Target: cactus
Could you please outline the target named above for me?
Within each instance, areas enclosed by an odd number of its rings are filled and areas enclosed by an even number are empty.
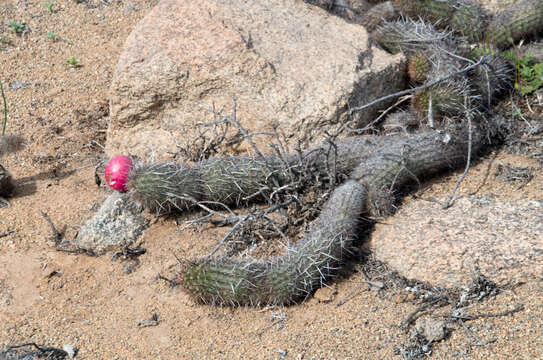
[[[15,188],[12,178],[9,172],[1,165],[0,166],[0,199],[2,198],[9,197],[13,192]]]
[[[427,54],[421,53],[417,53],[409,58],[408,63],[408,73],[409,79],[415,83],[421,83],[425,81],[431,69],[431,64]]]
[[[501,55],[497,54],[487,56],[489,60],[484,64],[474,70],[470,75],[471,80],[473,84],[481,94],[482,98],[482,103],[487,107],[493,103],[497,95],[508,89],[512,89],[514,81],[513,70]]]
[[[193,205],[195,201],[204,201],[221,203],[227,205],[239,205],[245,198],[254,196],[261,200],[263,196],[256,196],[260,191],[263,195],[271,189],[275,183],[285,183],[285,173],[281,173],[279,164],[268,163],[264,160],[249,158],[224,158],[206,161],[192,168],[183,165],[171,164],[139,165],[130,173],[126,188],[135,194],[137,198],[150,208],[162,208],[169,212],[172,208],[183,209]]]
[[[235,260],[230,258],[222,259],[205,259],[187,264],[178,278],[180,285],[199,302],[221,305],[234,305],[291,304],[309,295],[315,288],[319,287],[335,274],[355,235],[359,218],[363,210],[364,198],[364,188],[355,181],[347,181],[333,192],[318,218],[312,225],[307,235],[294,245],[286,249],[284,255],[264,262]]]
[[[396,136],[394,141],[382,145],[382,147],[376,150],[375,155],[368,158],[352,171],[350,178],[365,186],[367,190],[366,209],[369,215],[379,217],[391,214],[393,210],[394,199],[393,193],[403,188],[406,184],[417,182],[441,171],[458,167],[466,161],[469,138],[467,133],[468,127],[463,124],[450,126],[441,131],[428,131],[412,135]],[[490,127],[485,129],[475,126],[472,132],[472,153],[476,153],[484,144],[487,140],[486,133],[496,133],[497,121],[490,121]]]
[[[398,21],[390,22],[385,22],[380,26],[372,34],[375,40],[386,50],[394,54],[396,53],[403,52],[409,55],[416,53],[424,52],[433,47],[440,46],[450,48],[454,47],[455,40],[450,32],[442,31],[437,30],[434,26],[421,20],[416,21],[409,19],[399,19]]]
[[[409,132],[409,131],[417,128],[419,124],[419,120],[415,117],[413,113],[409,111],[398,111],[387,116],[384,121],[382,125],[383,129],[389,133],[397,132],[400,131]]]
[[[421,120],[426,119],[430,116],[436,121],[440,120],[444,117],[454,117],[460,115],[465,111],[464,100],[466,96],[474,97],[469,90],[465,81],[461,82],[453,81],[448,81],[435,86],[417,91],[413,95],[411,104],[411,108],[414,114]]]
[[[452,0],[448,1],[438,0],[394,0],[394,5],[397,10],[406,16],[414,18],[420,18],[430,22],[440,28],[452,28],[456,33],[461,35],[471,42],[476,42],[481,38],[486,26],[486,16],[482,9],[478,4],[471,0]]]
[[[442,22],[447,23],[453,11],[451,2],[435,0],[392,0],[397,11],[408,17],[415,18],[413,19],[420,18],[435,23]]]
[[[450,19],[448,26],[456,33],[466,38],[467,42],[474,43],[479,42],[482,38],[488,23],[487,16],[479,4],[473,1],[461,0],[463,1],[458,1],[453,5],[454,9],[454,12]]]
[[[464,130],[455,129],[450,134],[432,131],[409,136],[394,136],[381,138],[375,152],[365,158],[353,172],[349,179],[334,191],[319,216],[312,224],[308,233],[297,243],[288,247],[283,255],[266,261],[242,260],[227,258],[206,258],[196,261],[184,263],[181,272],[176,279],[178,284],[198,302],[219,305],[288,305],[304,299],[314,290],[336,274],[338,266],[356,233],[360,216],[364,213],[383,215],[391,212],[394,202],[394,191],[424,175],[457,166],[465,161],[468,138]],[[482,131],[473,131],[472,144],[475,152],[482,145],[485,138]]]
[[[330,169],[334,169],[338,178],[345,178],[365,157],[370,155],[383,140],[375,137],[368,138],[352,138],[344,139],[334,144],[326,144],[306,151],[301,157],[295,156],[254,158],[244,157],[217,158],[204,161],[192,167],[181,164],[168,163],[150,164],[137,164],[129,174],[126,186],[132,197],[140,202],[147,208],[164,212],[168,212],[178,209],[182,210],[192,206],[199,201],[235,205],[263,200],[279,187],[296,182],[301,186],[317,181],[322,182],[330,181]]]
[[[365,27],[368,32],[374,31],[383,20],[389,20],[393,19],[396,15],[394,7],[390,1],[385,1],[387,2],[380,3],[374,6],[364,13],[361,18],[360,24]]]
[[[510,46],[515,42],[521,39],[529,37],[543,31],[543,1],[539,0],[523,0],[508,8],[494,19],[489,25],[485,42],[488,46],[492,46],[499,49],[504,49]]]

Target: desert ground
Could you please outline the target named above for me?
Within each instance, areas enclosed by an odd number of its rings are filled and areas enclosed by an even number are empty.
[[[401,325],[421,305],[404,290],[364,276],[363,259],[350,260],[346,274],[301,304],[287,307],[231,308],[195,304],[187,295],[158,276],[172,278],[177,262],[176,256],[191,258],[208,254],[227,229],[180,231],[181,225],[170,217],[153,218],[151,226],[145,231],[141,244],[148,252],[136,258],[74,254],[57,250],[48,217],[65,240],[73,239],[81,225],[90,218],[111,190],[94,182],[95,166],[102,160],[108,120],[108,90],[123,43],[134,26],[156,4],[157,0],[56,0],[51,10],[41,1],[1,0],[0,5],[0,74],[9,108],[7,134],[22,134],[26,142],[25,150],[1,157],[1,163],[14,177],[17,189],[8,206],[0,208],[0,349],[29,342],[60,348],[67,344],[78,347],[77,359],[398,359],[409,345],[410,335]],[[447,320],[448,336],[431,347],[426,356],[433,359],[543,359],[543,277],[539,278],[504,288],[501,292],[468,307],[469,314],[495,314],[464,322],[450,321],[451,306],[425,312],[425,316]],[[502,146],[493,149],[473,164],[457,195],[474,193],[504,201],[525,198],[543,201],[543,178],[540,161]],[[503,107],[512,114],[518,108],[529,118],[541,117],[542,104],[536,95],[525,97],[513,95],[504,98]],[[518,183],[509,183],[494,177],[498,164],[538,168],[532,180],[520,188]],[[442,175],[425,185],[425,197],[442,197],[450,193],[461,173],[462,169]],[[22,34],[12,33],[9,21],[26,22]],[[78,62],[72,66],[66,62],[72,57]],[[407,195],[404,204],[414,200]]]

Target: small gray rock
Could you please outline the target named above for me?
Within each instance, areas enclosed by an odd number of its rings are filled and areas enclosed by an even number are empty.
[[[136,270],[139,263],[140,262],[134,261],[129,261],[125,263],[122,270],[124,274],[128,275],[132,273]]]
[[[74,345],[70,344],[67,344],[63,345],[63,351],[65,351],[70,359],[74,359],[77,354],[78,350]]]
[[[543,41],[539,41],[535,42],[531,42],[521,47],[521,56],[523,57],[529,55],[530,55],[533,63],[543,63]]]
[[[133,245],[149,225],[149,220],[140,214],[144,211],[142,205],[132,200],[129,195],[116,192],[108,197],[97,212],[80,230],[76,238],[72,244],[78,248],[91,252],[96,255],[102,255],[107,252],[122,249]]]
[[[438,342],[446,337],[447,333],[444,320],[440,320],[433,318],[418,318],[415,324],[415,330],[418,334],[423,335],[425,339],[429,342]]]

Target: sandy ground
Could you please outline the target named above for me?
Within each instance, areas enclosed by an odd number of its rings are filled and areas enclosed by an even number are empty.
[[[67,239],[73,238],[79,226],[86,221],[110,191],[94,183],[94,166],[101,159],[107,121],[104,111],[113,72],[124,41],[133,27],[158,1],[90,1],[58,0],[50,13],[42,1],[22,1],[0,0],[0,36],[3,40],[0,53],[0,77],[7,86],[6,93],[9,104],[8,133],[21,133],[28,143],[22,152],[3,157],[0,162],[14,175],[18,188],[9,208],[0,208],[0,346],[32,342],[61,348],[63,344],[72,344],[79,348],[78,359],[383,359],[402,358],[394,351],[408,340],[408,334],[398,326],[419,306],[401,289],[373,290],[358,271],[353,271],[303,304],[284,308],[216,308],[195,304],[183,293],[157,278],[157,274],[171,276],[177,261],[174,255],[191,258],[208,253],[226,230],[180,233],[175,221],[165,218],[155,219],[144,235],[143,245],[147,250],[132,273],[125,274],[126,261],[113,261],[110,256],[93,257],[56,251],[51,236],[51,228],[40,212],[46,213]],[[434,346],[430,357],[436,359],[543,359],[543,277],[541,273],[541,278],[504,292],[493,298],[468,307],[470,313],[500,313],[522,303],[525,309],[507,316],[483,318],[460,325],[450,323],[450,337]],[[521,189],[486,175],[489,167],[491,175],[499,162],[521,166],[540,166],[532,160],[500,150],[475,164],[459,191],[460,195],[477,190],[480,195],[496,194],[502,201],[523,198],[543,199],[543,180],[540,171],[530,183]],[[443,176],[429,184],[426,196],[442,196],[449,193],[461,171]],[[13,35],[7,25],[8,21],[26,22],[28,32],[20,36]],[[157,326],[141,327],[137,324],[154,316],[161,320]],[[73,55],[81,66],[73,68],[65,63]],[[47,38],[48,30],[58,35],[57,42]],[[450,309],[445,308],[432,315],[438,318]]]

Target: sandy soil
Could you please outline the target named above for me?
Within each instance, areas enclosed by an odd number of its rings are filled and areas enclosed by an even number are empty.
[[[283,308],[216,308],[195,304],[183,293],[157,278],[158,273],[170,277],[177,262],[174,255],[191,258],[208,253],[226,230],[180,233],[175,221],[165,218],[156,219],[144,234],[143,245],[147,250],[131,274],[124,273],[126,261],[55,251],[49,225],[39,211],[46,213],[67,239],[73,238],[79,226],[86,221],[110,191],[94,183],[94,166],[101,158],[107,124],[107,105],[108,88],[123,42],[133,27],[158,1],[57,0],[52,14],[41,1],[1,0],[0,5],[0,38],[0,78],[9,87],[6,91],[9,107],[8,133],[21,133],[28,143],[24,151],[1,158],[1,162],[15,177],[19,189],[8,208],[0,208],[0,346],[32,342],[61,348],[64,343],[79,347],[78,359],[382,359],[401,358],[394,351],[408,340],[408,334],[398,327],[418,305],[401,289],[373,290],[358,271],[352,272],[301,305]],[[522,303],[525,310],[502,317],[488,317],[465,323],[465,327],[450,323],[450,337],[434,346],[431,357],[437,359],[543,359],[543,277],[541,273],[541,278],[504,292],[493,298],[469,307],[469,313],[500,313]],[[523,198],[543,199],[543,178],[540,171],[532,181],[519,191],[515,186],[486,175],[489,167],[492,175],[498,163],[540,167],[534,160],[498,150],[476,164],[459,190],[460,195],[477,190],[480,195],[496,194],[502,201]],[[461,170],[431,181],[426,196],[442,196],[451,191]],[[11,33],[7,21],[26,21],[27,32],[20,36]],[[160,321],[157,327],[141,327],[137,324],[156,315]],[[71,67],[65,63],[73,55],[81,67]],[[49,30],[57,33],[57,41],[46,38]],[[450,309],[445,308],[432,315],[438,318]],[[341,306],[337,303],[353,292]]]

